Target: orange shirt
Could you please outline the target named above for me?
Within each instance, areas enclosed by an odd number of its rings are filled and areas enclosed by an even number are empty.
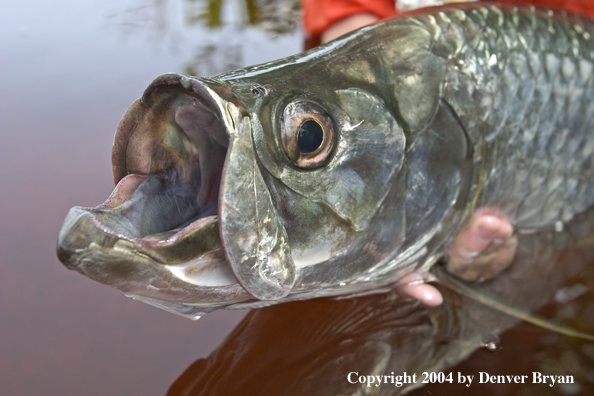
[[[316,37],[321,35],[326,29],[339,20],[351,15],[367,12],[377,15],[381,19],[397,15],[394,0],[303,0],[302,5],[302,15],[304,30],[310,35]]]
[[[303,12],[303,25],[306,32],[313,37],[319,37],[326,29],[339,20],[346,17],[354,14],[367,12],[376,15],[382,19],[399,14],[395,8],[395,0],[303,0],[302,6]],[[500,2],[513,3],[524,3],[547,7],[564,9],[568,11],[588,16],[594,18],[594,1],[588,0],[499,0]]]

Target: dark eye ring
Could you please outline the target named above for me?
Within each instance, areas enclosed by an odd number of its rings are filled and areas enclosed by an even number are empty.
[[[334,146],[335,137],[334,126],[331,119],[322,108],[315,104],[308,102],[294,102],[285,107],[281,121],[281,137],[283,148],[289,159],[298,167],[308,169],[317,168],[326,162]]]

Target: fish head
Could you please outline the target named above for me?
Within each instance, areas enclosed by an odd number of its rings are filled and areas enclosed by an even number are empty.
[[[105,203],[95,208],[71,208],[58,239],[58,256],[65,265],[146,303],[189,316],[198,316],[216,308],[256,306],[294,299],[351,293],[364,289],[373,272],[399,254],[405,237],[406,172],[402,172],[411,127],[431,119],[435,112],[438,91],[428,103],[406,114],[423,114],[403,118],[377,78],[381,73],[381,62],[368,62],[365,42],[336,56],[325,56],[349,41],[341,41],[298,56],[208,78],[169,74],[159,76],[125,114],[117,129],[112,156],[115,190]],[[403,109],[408,95],[402,95]]]

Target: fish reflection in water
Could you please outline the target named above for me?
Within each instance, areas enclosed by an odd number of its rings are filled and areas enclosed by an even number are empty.
[[[368,394],[387,395],[402,394],[422,385],[419,377],[424,372],[440,372],[454,366],[486,343],[499,341],[497,335],[517,323],[516,319],[486,307],[452,290],[439,286],[444,296],[444,305],[437,307],[427,307],[415,301],[399,297],[395,290],[351,298],[328,298],[286,303],[251,311],[221,346],[207,358],[198,360],[187,369],[170,388],[168,395],[351,395]],[[594,227],[594,210],[579,217],[565,233],[551,232],[520,236],[519,251],[513,265],[495,279],[481,284],[480,288],[484,293],[497,296],[520,307],[531,310],[541,307],[556,296],[557,306],[549,304],[546,311],[550,317],[555,309],[560,310],[557,316],[572,320],[572,324],[583,331],[594,332],[594,322],[588,322],[587,310],[594,310],[594,296],[591,292],[594,285],[594,249],[577,245],[586,245]],[[453,383],[436,384],[417,390],[418,394],[477,394],[520,394],[524,395],[589,394],[594,390],[594,343],[568,338],[558,342],[562,336],[554,333],[523,333],[517,331],[504,339],[502,347],[506,351],[506,339],[513,346],[509,352],[513,356],[498,367],[488,366],[492,359],[484,353],[476,355],[453,371],[476,376],[470,388],[458,383],[455,376]],[[573,375],[576,384],[551,387],[542,385],[491,384],[491,388],[478,384],[479,371],[508,375],[531,375],[531,371],[541,371],[546,375]],[[350,383],[347,377],[352,371],[362,375],[417,375],[417,384],[403,384],[400,388],[388,383],[377,387]],[[537,345],[544,338],[544,347]]]

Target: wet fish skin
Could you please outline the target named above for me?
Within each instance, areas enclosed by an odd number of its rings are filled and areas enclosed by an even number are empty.
[[[209,132],[214,146],[229,143],[219,198],[218,226],[223,252],[241,286],[260,300],[284,301],[381,289],[409,271],[425,272],[444,255],[444,249],[476,207],[491,206],[505,213],[519,233],[560,229],[594,204],[592,123],[587,116],[594,101],[592,23],[567,15],[550,15],[548,11],[522,6],[472,4],[462,7],[438,8],[362,29],[308,53],[204,79],[168,74],[157,79],[123,119],[114,150],[114,174],[117,182],[128,173],[162,173],[173,166],[179,175],[192,174],[187,165],[166,155],[160,161],[129,167],[133,152],[127,145],[136,136],[136,146],[146,148],[147,134],[134,121],[153,115],[160,127],[150,127],[154,136],[168,136],[181,129],[196,142]],[[102,230],[87,231],[95,212],[77,208],[67,219],[59,240],[60,259],[91,277],[158,306],[195,316],[217,307],[263,306],[272,302],[254,300],[236,283],[209,285],[188,282],[174,275],[171,269],[197,260],[184,247],[181,260],[175,257],[176,241],[158,244],[139,243],[140,234],[126,239],[133,247],[113,249],[118,232],[108,233],[109,243],[102,243]],[[277,133],[286,104],[298,102],[312,103],[327,112],[339,132],[336,147],[329,161],[315,170],[298,170],[285,156]],[[215,120],[211,131],[191,133],[179,126],[198,116]],[[213,238],[213,226],[206,230],[191,229],[192,236]],[[126,264],[125,275],[109,264],[114,261]],[[167,244],[169,259],[156,252]],[[257,235],[266,235],[269,241],[263,246]],[[153,287],[163,281],[172,287]],[[173,153],[178,145],[164,147]],[[211,266],[224,267],[220,260]]]
[[[457,55],[450,57],[451,68],[445,78],[443,97],[451,104],[467,131],[475,149],[475,162],[483,161],[482,185],[477,206],[495,206],[505,211],[518,229],[537,229],[559,221],[565,222],[592,206],[594,146],[591,136],[592,124],[589,116],[593,110],[594,87],[592,29],[591,22],[557,15],[549,19],[541,17],[554,15],[551,11],[528,8],[529,12],[506,16],[506,8],[477,8],[469,13],[454,12],[448,15],[440,13],[433,18],[423,16],[423,21],[440,40],[434,43],[435,48],[460,43],[451,47]],[[475,37],[465,32],[477,32]]]

